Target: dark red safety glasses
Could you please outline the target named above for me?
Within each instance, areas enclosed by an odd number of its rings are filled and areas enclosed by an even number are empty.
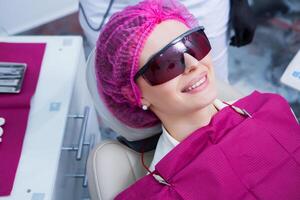
[[[176,77],[184,72],[185,68],[184,57],[184,52],[189,54],[198,60],[202,59],[208,54],[211,49],[210,44],[204,32],[204,27],[197,27],[186,32],[175,39],[154,55],[150,58],[148,62],[135,74],[134,78],[135,82],[141,75],[150,85],[158,85],[166,82]]]

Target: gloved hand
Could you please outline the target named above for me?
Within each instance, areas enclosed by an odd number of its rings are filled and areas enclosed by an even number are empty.
[[[248,0],[231,0],[231,9],[230,16],[233,30],[234,30],[235,35],[231,37],[230,44],[230,45],[239,47],[250,43],[253,39],[256,27],[256,20],[255,16],[248,3]]]

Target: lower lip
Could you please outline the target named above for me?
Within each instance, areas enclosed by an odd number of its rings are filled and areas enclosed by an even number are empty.
[[[207,87],[209,83],[207,75],[206,74],[206,78],[205,82],[204,82],[198,87],[190,91],[185,92],[185,93],[194,94],[202,91]]]

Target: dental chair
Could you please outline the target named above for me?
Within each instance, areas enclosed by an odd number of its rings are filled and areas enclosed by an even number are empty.
[[[88,184],[91,200],[111,200],[119,193],[135,182],[140,178],[144,176],[147,172],[142,165],[141,158],[141,154],[134,148],[139,145],[139,141],[135,142],[129,142],[123,137],[119,137],[119,140],[105,140],[98,144],[97,145],[90,154],[87,165]],[[98,117],[103,110],[100,105],[101,101],[98,94],[95,69],[95,48],[89,56],[87,63],[86,77],[89,90],[93,99]],[[217,80],[219,94],[219,98],[225,101],[231,101],[242,97],[242,94],[228,84]],[[152,148],[150,147],[145,149],[144,158],[144,162],[149,167],[154,154],[154,150],[148,151]],[[157,141],[159,137],[158,135],[154,135],[149,139],[153,142]],[[99,118],[100,127],[104,122]]]

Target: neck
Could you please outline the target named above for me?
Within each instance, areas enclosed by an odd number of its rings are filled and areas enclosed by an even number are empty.
[[[214,115],[218,112],[217,111],[213,104],[210,104],[202,109],[191,113],[177,116],[160,116],[160,121],[161,119],[162,123],[166,129],[176,140],[180,142],[188,136],[193,132],[198,129],[209,124],[210,121],[213,115]]]

